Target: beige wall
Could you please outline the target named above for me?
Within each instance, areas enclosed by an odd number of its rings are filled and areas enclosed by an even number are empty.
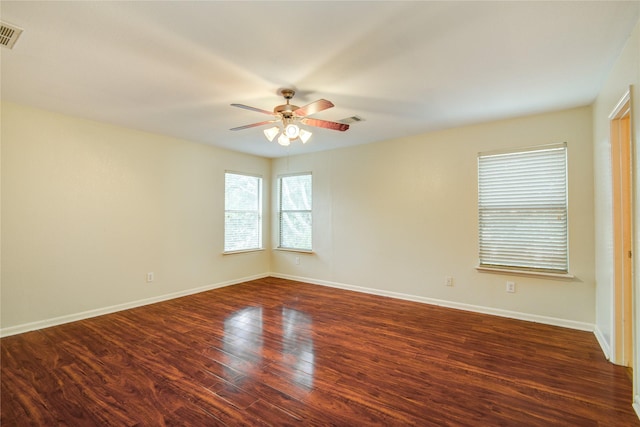
[[[593,111],[594,135],[594,171],[596,218],[596,315],[596,332],[606,352],[610,352],[614,348],[613,337],[613,236],[611,162],[609,132],[609,116],[620,99],[633,84],[632,98],[633,118],[633,143],[636,144],[640,119],[640,109],[638,103],[640,99],[640,20],[620,56],[611,70],[601,91],[594,104]],[[637,229],[640,222],[640,209],[637,202],[640,198],[640,184],[637,173],[640,162],[640,153],[635,145],[634,162],[635,211],[634,224],[635,231],[634,244],[636,255],[634,259],[634,289],[637,290],[637,273],[640,269],[640,258],[637,254],[640,243],[640,234]],[[635,314],[635,367],[640,366],[640,343],[638,339],[640,327],[638,312],[640,305],[640,293],[636,291]],[[636,408],[640,410],[640,397],[638,393],[640,386],[640,369],[634,369],[634,384]]]
[[[341,287],[361,287],[368,291],[429,301],[444,301],[446,305],[480,308],[499,313],[503,311],[539,320],[552,319],[552,323],[587,326],[595,321],[594,232],[592,169],[593,157],[591,109],[587,107],[571,110],[460,128],[368,145],[276,160],[273,164],[273,180],[280,174],[308,171],[313,173],[314,255],[275,251],[272,258],[272,271],[286,277],[297,277]],[[477,272],[477,152],[553,143],[568,142],[570,253],[570,272],[577,277],[571,281]],[[517,291],[514,295],[504,292],[507,279],[517,282]],[[445,276],[454,276],[454,287],[445,287]],[[295,264],[295,256],[300,256],[300,265]],[[272,246],[277,246],[275,231]]]
[[[591,108],[583,108],[460,128],[368,145],[270,161],[214,148],[5,103],[2,112],[2,329],[55,319],[236,281],[270,272],[322,283],[503,314],[587,328],[595,322]],[[569,147],[570,229],[571,281],[477,272],[476,156],[479,151],[535,145],[566,141]],[[222,256],[223,226],[223,176],[225,169],[264,174],[266,192],[278,174],[311,171],[314,178],[314,255],[278,251]],[[268,231],[275,228],[277,215],[266,215],[265,234],[268,249],[278,244]],[[517,281],[517,293],[505,293],[506,280]],[[147,271],[155,272],[154,284],[144,282]],[[444,287],[445,276],[454,276],[454,287]]]
[[[81,315],[233,282],[271,273],[362,290],[504,314],[517,314],[576,327],[587,326],[595,322],[591,110],[584,108],[461,128],[380,143],[272,161],[169,138],[5,103],[2,112],[2,326],[5,333],[15,327],[73,318]],[[572,281],[504,275],[477,272],[476,156],[479,151],[560,142],[569,142],[570,245]],[[271,182],[278,174],[311,171],[314,178],[314,255],[269,251],[221,256],[223,236],[223,181],[225,169],[261,174],[265,177],[265,192],[275,195]],[[268,250],[278,244],[268,231],[276,226],[277,215],[266,215],[264,236]],[[517,293],[508,295],[504,290],[507,279],[517,281]],[[144,282],[147,271],[155,272],[154,284]],[[454,287],[444,287],[445,276],[454,276]]]
[[[243,278],[266,274],[269,270],[269,251],[223,256],[224,173],[226,169],[263,175],[266,190],[270,187],[270,160],[202,145],[5,103],[2,107],[1,156],[2,223],[1,324],[3,331],[33,323],[39,327],[52,319],[65,320],[83,312],[100,310],[237,281]],[[152,284],[145,281],[147,271],[156,273]],[[264,234],[268,244],[270,223],[266,220]]]

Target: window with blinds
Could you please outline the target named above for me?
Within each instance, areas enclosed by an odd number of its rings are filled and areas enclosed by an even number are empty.
[[[279,177],[279,247],[285,249],[312,251],[312,175],[308,173],[304,174],[283,176]]]
[[[229,252],[262,249],[262,177],[226,172],[225,177],[225,218],[224,241],[224,251]]]
[[[567,151],[566,144],[556,144],[509,152],[491,153],[480,153],[478,159],[479,247],[480,267],[487,267],[567,274],[568,270]]]

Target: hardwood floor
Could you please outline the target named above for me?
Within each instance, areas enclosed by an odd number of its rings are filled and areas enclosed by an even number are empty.
[[[606,362],[592,333],[494,317],[273,278],[267,278],[144,307],[1,339],[1,426],[163,426],[268,425],[403,426],[640,426],[631,406],[632,386],[625,369]]]

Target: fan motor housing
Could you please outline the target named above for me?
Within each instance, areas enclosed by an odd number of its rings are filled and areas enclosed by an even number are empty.
[[[278,114],[283,116],[284,117],[289,118],[293,117],[293,112],[299,108],[298,106],[290,104],[283,104],[285,105],[280,105],[275,107],[273,111],[274,111],[274,114]]]

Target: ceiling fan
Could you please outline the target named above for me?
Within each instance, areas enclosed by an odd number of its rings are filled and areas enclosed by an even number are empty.
[[[250,106],[235,103],[230,105],[232,106],[254,111],[272,116],[273,119],[237,127],[229,130],[235,131],[260,126],[271,123],[281,122],[282,128],[275,126],[264,130],[264,134],[269,141],[273,141],[279,133],[278,143],[284,146],[288,146],[290,142],[298,138],[305,144],[311,136],[312,133],[299,127],[297,123],[323,128],[341,131],[345,131],[349,129],[349,124],[318,119],[309,116],[324,110],[334,107],[333,103],[325,99],[321,99],[300,107],[289,103],[295,94],[295,91],[291,89],[282,89],[280,92],[286,101],[286,104],[276,106],[273,110],[273,112]]]

